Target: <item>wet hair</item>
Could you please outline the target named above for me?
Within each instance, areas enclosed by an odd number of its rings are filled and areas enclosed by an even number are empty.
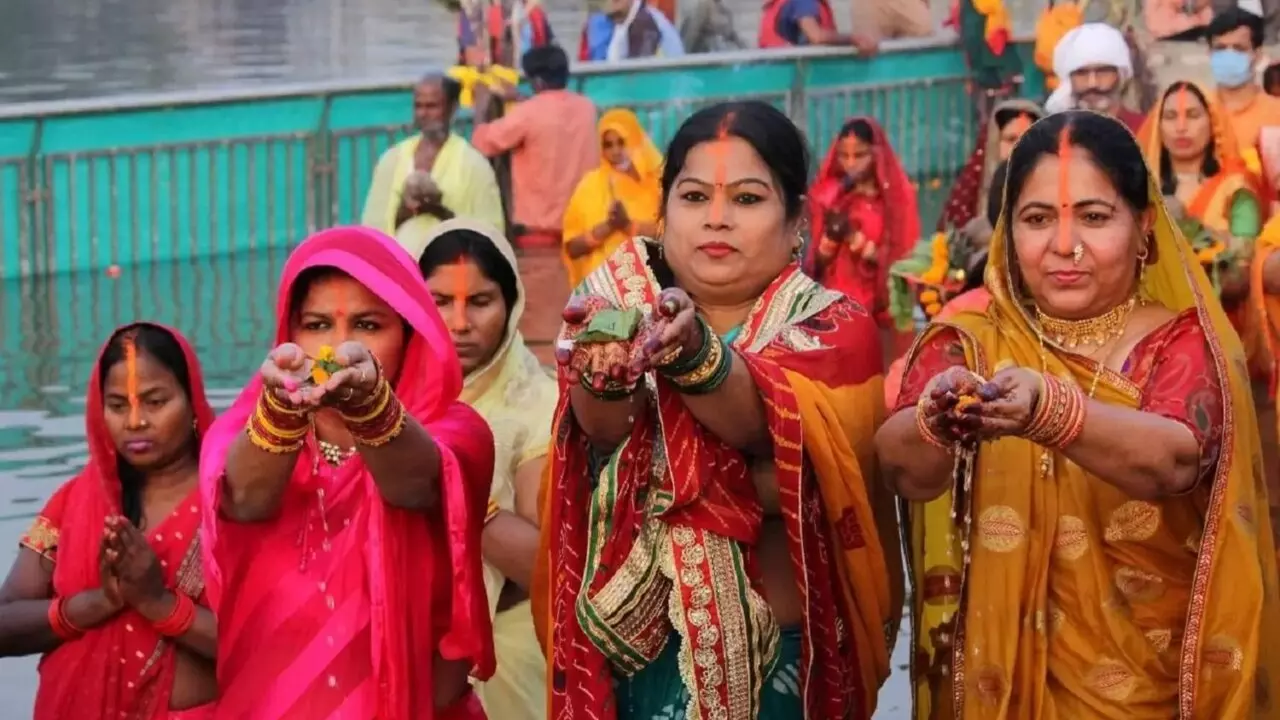
[[[1162,145],[1158,170],[1162,195],[1175,195],[1177,188],[1177,180],[1167,151]],[[1205,177],[1212,177],[1218,174],[1221,168],[1216,156],[1214,138],[1211,132],[1203,161],[1202,170]],[[1178,81],[1169,86],[1162,97],[1162,103],[1174,93],[1180,90],[1186,90],[1196,97],[1208,111],[1209,105],[1207,99],[1201,90],[1194,84],[1184,81]]]
[[[1110,179],[1119,197],[1136,213],[1145,212],[1150,206],[1146,168],[1142,152],[1133,136],[1125,126],[1111,117],[1085,110],[1073,110],[1053,114],[1033,124],[1014,147],[1007,164],[1006,201],[1001,209],[1001,216],[1009,220],[1028,178],[1044,155],[1057,155],[1061,133],[1069,128],[1071,146],[1087,151],[1100,171]]]
[[[563,49],[555,45],[547,45],[533,48],[524,53],[522,60],[522,69],[525,76],[531,81],[540,80],[543,86],[549,89],[563,89],[567,86],[570,75],[569,60]]]
[[[1241,27],[1248,28],[1252,47],[1255,51],[1264,44],[1264,21],[1262,17],[1233,5],[1220,11],[1215,12],[1205,31],[1206,40],[1211,41],[1216,38],[1234,31]]]
[[[432,72],[424,76],[420,79],[419,84],[424,84],[434,82],[439,82],[446,101],[451,108],[457,108],[460,102],[462,87],[461,83],[452,77],[444,73],[438,72]]]
[[[1033,122],[1039,118],[1039,115],[1026,108],[1020,107],[1010,107],[997,110],[994,114],[994,120],[997,127],[1002,130],[1014,119],[1020,116],[1028,116]]]
[[[803,134],[782,111],[764,102],[752,100],[722,103],[707,107],[694,113],[678,128],[668,147],[662,173],[662,203],[665,208],[676,179],[684,167],[689,152],[697,146],[716,139],[722,131],[747,142],[759,155],[769,168],[782,196],[787,219],[793,221],[800,217],[804,209],[808,178],[809,154]]]
[[[1280,62],[1274,62],[1267,67],[1263,73],[1263,81],[1262,85],[1265,92],[1274,95],[1280,95]]]
[[[104,392],[107,377],[112,367],[125,360],[127,341],[131,339],[139,355],[145,355],[158,362],[173,374],[191,404],[194,408],[189,370],[182,346],[170,332],[157,326],[146,323],[136,323],[120,329],[112,335],[101,357],[98,374],[99,392]],[[138,527],[142,527],[142,495],[144,480],[143,474],[122,458],[117,457],[117,471],[122,490],[121,504],[122,514]]]
[[[429,244],[419,260],[419,266],[424,280],[442,266],[452,264],[464,259],[472,261],[486,278],[498,285],[507,309],[508,321],[518,299],[517,279],[513,268],[494,245],[493,241],[476,231],[467,229],[456,229],[445,232]]]
[[[843,139],[852,136],[856,137],[865,144],[870,145],[874,143],[875,135],[872,127],[865,119],[859,118],[854,118],[845,123],[838,134],[838,139]]]

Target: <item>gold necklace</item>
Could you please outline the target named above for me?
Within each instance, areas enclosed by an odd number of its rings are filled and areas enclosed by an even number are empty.
[[[1056,318],[1045,314],[1039,307],[1035,307],[1036,317],[1043,337],[1058,345],[1072,351],[1082,345],[1100,347],[1122,336],[1127,327],[1130,316],[1138,301],[1137,295],[1097,317],[1080,320],[1071,320]]]
[[[355,454],[357,448],[353,447],[344,449],[333,443],[317,439],[317,443],[322,455],[327,463],[333,466],[339,466]]]

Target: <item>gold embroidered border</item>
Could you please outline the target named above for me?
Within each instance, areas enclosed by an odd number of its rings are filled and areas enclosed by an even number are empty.
[[[59,537],[59,529],[44,516],[40,515],[36,517],[27,531],[20,539],[19,544],[41,555],[50,561],[54,561]]]

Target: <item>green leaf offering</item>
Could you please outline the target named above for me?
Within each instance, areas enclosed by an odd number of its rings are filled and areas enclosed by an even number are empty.
[[[587,328],[575,338],[575,342],[592,343],[624,342],[631,340],[634,336],[638,327],[641,317],[640,309],[630,308],[625,310],[609,309],[604,309],[597,312],[589,322]]]

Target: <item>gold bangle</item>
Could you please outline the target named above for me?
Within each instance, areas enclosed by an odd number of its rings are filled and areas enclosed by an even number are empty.
[[[487,526],[499,513],[501,509],[496,501],[492,498],[488,501],[488,505],[483,524]]]
[[[719,337],[712,333],[708,352],[705,360],[698,366],[684,374],[671,378],[672,383],[683,388],[697,386],[707,381],[719,368],[724,351],[724,346]]]
[[[281,444],[276,444],[261,436],[255,429],[251,421],[246,427],[246,433],[253,445],[260,449],[273,454],[288,454],[301,450],[305,442],[300,439],[294,443],[285,445]]]
[[[340,414],[347,425],[359,425],[370,421],[384,411],[391,397],[390,385],[385,380],[381,380],[369,402],[374,406],[368,413],[358,416],[349,415],[340,410]]]
[[[407,415],[402,404],[397,403],[394,412],[397,412],[397,417],[393,422],[389,430],[380,436],[365,438],[353,433],[355,441],[359,444],[368,447],[380,447],[392,441],[401,434],[405,426],[407,419]]]

